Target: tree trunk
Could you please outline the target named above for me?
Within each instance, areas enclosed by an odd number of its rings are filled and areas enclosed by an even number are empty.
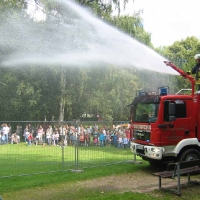
[[[60,80],[60,89],[61,93],[60,100],[60,105],[59,120],[60,122],[64,121],[64,117],[65,105],[65,92],[66,94],[65,90],[66,84],[66,80],[65,73],[66,75],[66,70],[63,66],[61,69]]]

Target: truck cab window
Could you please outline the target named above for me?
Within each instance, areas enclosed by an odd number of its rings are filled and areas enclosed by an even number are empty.
[[[186,104],[185,102],[180,100],[175,100],[177,101],[171,101],[171,103],[175,103],[175,117],[178,118],[185,118],[186,116]],[[164,121],[169,121],[169,105],[170,101],[165,101],[164,104],[164,115],[163,117]]]
[[[158,114],[159,106],[159,104],[157,103],[143,103],[145,104],[140,103],[138,104],[134,107],[134,121],[139,122],[145,122],[152,123],[156,122]]]
[[[184,101],[177,100],[176,102],[175,100],[176,111],[176,115],[175,113],[176,118],[185,118],[186,116],[186,105]]]

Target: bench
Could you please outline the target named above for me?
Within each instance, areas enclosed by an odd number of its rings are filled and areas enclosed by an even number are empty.
[[[168,164],[167,169],[166,171],[158,172],[152,174],[159,177],[159,189],[169,190],[170,191],[180,196],[181,195],[180,188],[180,176],[183,175],[187,175],[187,183],[193,183],[200,184],[200,182],[196,181],[191,181],[190,179],[190,175],[198,173],[200,173],[200,162],[199,158],[198,160],[185,161],[181,162],[173,163]],[[161,178],[170,178],[175,179],[176,176],[177,178],[177,189],[167,188],[163,188],[161,185]]]

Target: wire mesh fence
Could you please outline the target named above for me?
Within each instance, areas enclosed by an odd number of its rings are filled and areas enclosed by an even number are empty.
[[[129,138],[127,126],[124,122],[114,122],[114,124],[109,122],[92,122],[94,126],[90,126],[91,122],[81,122],[81,124],[74,124],[74,122],[64,122],[61,124],[58,122],[2,122],[0,142],[0,177],[18,176],[34,174],[45,173],[60,171],[83,169],[90,167],[103,166],[121,162],[125,162],[134,159],[129,147]],[[8,135],[6,135],[5,126],[9,127]],[[41,135],[38,136],[40,127],[42,130]],[[51,133],[47,133],[49,128],[52,128]],[[99,128],[95,130],[95,126]]]

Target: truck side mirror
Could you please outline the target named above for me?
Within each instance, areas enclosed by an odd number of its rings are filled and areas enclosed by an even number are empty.
[[[175,111],[175,103],[169,103],[169,122],[175,121],[176,117],[175,116],[176,112]]]
[[[174,116],[169,116],[169,122],[175,121],[176,117]]]
[[[169,103],[169,115],[171,116],[175,115],[175,103]]]

